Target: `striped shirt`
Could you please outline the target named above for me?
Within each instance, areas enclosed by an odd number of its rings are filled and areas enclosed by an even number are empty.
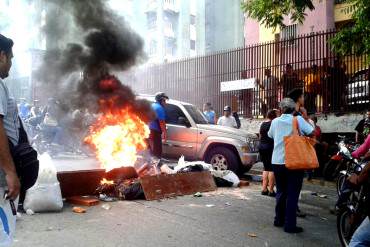
[[[285,164],[285,150],[284,137],[289,136],[292,134],[293,129],[292,125],[293,121],[293,114],[282,114],[281,117],[277,118],[272,121],[270,129],[267,135],[274,140],[274,147],[272,159],[272,164],[283,165]],[[314,128],[300,116],[297,116],[300,134],[307,135],[311,134],[314,130]]]
[[[13,97],[10,97],[9,91],[7,87],[4,82],[0,79],[0,115],[3,116],[3,120],[4,128],[8,137],[14,145],[18,144],[19,136],[19,132],[20,124],[18,114],[18,110],[17,106],[16,101]]]

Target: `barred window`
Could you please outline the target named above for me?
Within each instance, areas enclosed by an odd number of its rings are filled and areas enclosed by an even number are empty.
[[[297,24],[292,24],[294,25],[289,25],[283,28],[282,28],[280,37],[281,41],[288,41],[287,45],[294,45],[295,41],[295,37],[296,39],[298,34],[297,29]]]

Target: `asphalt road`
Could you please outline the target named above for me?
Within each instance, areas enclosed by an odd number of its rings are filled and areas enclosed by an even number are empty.
[[[14,246],[19,247],[50,247],[69,246],[90,247],[137,246],[141,247],[158,246],[164,247],[181,246],[207,247],[230,246],[234,247],[243,246],[326,246],[331,247],[340,245],[337,238],[335,216],[329,214],[328,210],[321,207],[317,207],[304,203],[300,204],[301,209],[309,214],[306,218],[298,220],[298,224],[304,228],[305,232],[301,234],[285,234],[282,229],[272,227],[273,217],[274,199],[260,195],[260,185],[252,185],[241,189],[219,189],[215,192],[203,194],[201,198],[186,196],[160,201],[124,201],[109,203],[111,209],[107,210],[102,208],[103,202],[97,206],[88,208],[87,213],[83,214],[73,213],[70,205],[66,205],[62,213],[37,214],[32,216],[24,215],[17,223],[17,229]]]

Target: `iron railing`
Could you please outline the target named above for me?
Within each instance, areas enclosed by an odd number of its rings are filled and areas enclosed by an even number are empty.
[[[159,91],[164,91],[173,99],[192,103],[200,107],[207,102],[211,102],[218,115],[222,112],[223,106],[228,105],[245,117],[264,117],[268,109],[277,108],[280,100],[287,95],[288,91],[297,87],[304,89],[306,100],[306,107],[309,112],[333,113],[342,112],[359,112],[369,107],[370,93],[366,56],[358,57],[354,55],[339,58],[332,52],[329,39],[336,35],[334,31],[323,32],[306,34],[287,40],[278,40],[225,51],[209,55],[189,58],[158,65],[147,66],[126,74],[124,81],[133,87],[137,93],[153,94]],[[252,81],[251,88],[221,92],[221,82],[239,80],[248,79]],[[287,64],[292,65],[292,71],[287,73]],[[272,77],[264,76],[269,68]]]

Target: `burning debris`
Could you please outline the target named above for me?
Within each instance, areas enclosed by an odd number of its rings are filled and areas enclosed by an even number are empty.
[[[107,1],[101,0],[71,0],[61,1],[53,0],[50,4],[70,15],[73,22],[72,26],[77,28],[76,33],[82,37],[75,37],[78,42],[69,43],[61,50],[48,51],[43,64],[38,72],[39,79],[54,89],[50,92],[56,92],[55,98],[59,100],[66,110],[80,109],[82,113],[86,109],[97,117],[95,123],[90,126],[90,133],[84,140],[93,147],[102,166],[107,171],[124,166],[134,166],[137,159],[137,152],[147,148],[146,139],[149,135],[149,130],[146,124],[153,116],[149,102],[137,99],[131,88],[123,84],[112,72],[127,70],[144,58],[143,41],[126,23],[123,18],[119,16],[106,6]],[[53,30],[52,27],[47,26],[46,30]]]

